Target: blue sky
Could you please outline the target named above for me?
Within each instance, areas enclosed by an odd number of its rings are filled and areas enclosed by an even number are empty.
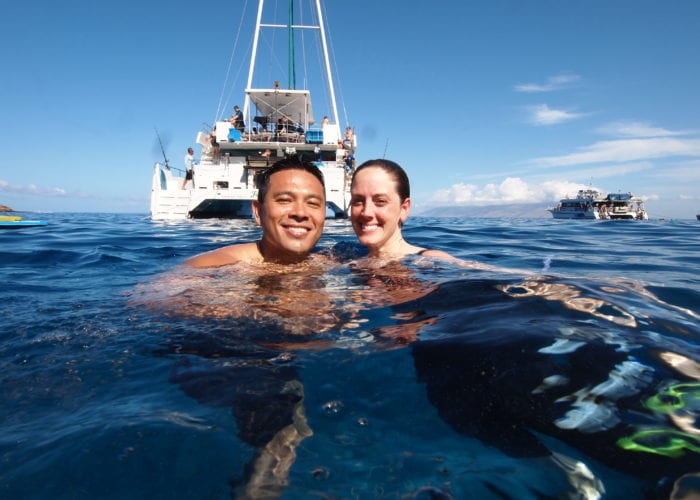
[[[324,1],[333,50],[341,118],[356,128],[359,141],[358,160],[384,156],[402,164],[411,176],[414,206],[418,210],[442,204],[487,205],[528,202],[551,203],[590,184],[605,191],[630,191],[645,198],[651,217],[693,218],[700,207],[700,1],[597,0],[581,1],[553,0],[447,0],[431,4],[389,0]],[[234,0],[212,4],[182,1],[112,2],[38,0],[5,4],[0,22],[0,142],[0,203],[24,211],[148,212],[152,163],[161,159],[154,128],[159,130],[172,163],[178,167],[203,122],[211,123],[223,103],[227,117],[233,104],[242,104],[248,62],[245,37],[236,40],[242,12],[254,12],[257,1]],[[314,102],[317,118],[327,113],[322,102]]]

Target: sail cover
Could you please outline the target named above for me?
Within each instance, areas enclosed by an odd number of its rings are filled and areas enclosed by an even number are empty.
[[[284,116],[294,123],[298,123],[307,128],[314,123],[310,94],[308,90],[261,89],[247,89],[246,93],[255,106],[256,110],[255,114],[259,116],[263,116],[273,123]]]

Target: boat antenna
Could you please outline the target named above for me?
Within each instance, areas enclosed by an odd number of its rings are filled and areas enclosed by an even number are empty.
[[[169,163],[169,159],[167,158],[161,138],[159,133],[156,127],[154,125],[154,128],[160,147],[163,156],[166,169],[170,169]]]
[[[388,149],[389,139],[390,138],[387,138],[385,144],[385,146],[383,154],[383,158],[386,158],[386,154]]]

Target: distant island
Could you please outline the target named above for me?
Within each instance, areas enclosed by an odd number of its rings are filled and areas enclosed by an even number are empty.
[[[0,212],[13,212],[15,211],[11,208],[4,205],[0,205]]]

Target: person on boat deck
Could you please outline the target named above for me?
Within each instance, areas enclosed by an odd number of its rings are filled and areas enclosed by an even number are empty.
[[[235,128],[242,132],[245,127],[243,114],[238,105],[234,105],[234,111],[231,118],[231,122],[234,128]]]
[[[275,163],[256,177],[258,192],[257,200],[252,200],[252,208],[257,224],[263,229],[260,241],[226,246],[188,259],[184,264],[195,267],[216,267],[241,262],[257,263],[270,262],[281,264],[293,264],[305,261],[322,235],[326,213],[324,180],[321,171],[312,163],[295,159],[284,159]]]
[[[195,162],[194,151],[191,147],[187,149],[187,153],[184,158],[184,162],[186,173],[185,177],[182,184],[182,189],[184,190],[188,181],[192,181],[192,186],[194,189],[194,181],[193,177]]]
[[[352,127],[348,126],[346,129],[343,142],[344,147],[348,148],[348,149],[352,148],[352,147],[354,143],[354,131]]]
[[[285,116],[283,116],[278,119],[277,130],[280,133],[287,133],[288,131],[289,123],[289,119]]]
[[[344,169],[345,169],[346,174],[348,174],[352,173],[355,160],[354,156],[347,150],[345,150],[344,153],[343,160],[345,165]]]
[[[328,116],[324,116],[322,120],[321,125],[322,129],[325,125],[329,125],[329,120]]]

